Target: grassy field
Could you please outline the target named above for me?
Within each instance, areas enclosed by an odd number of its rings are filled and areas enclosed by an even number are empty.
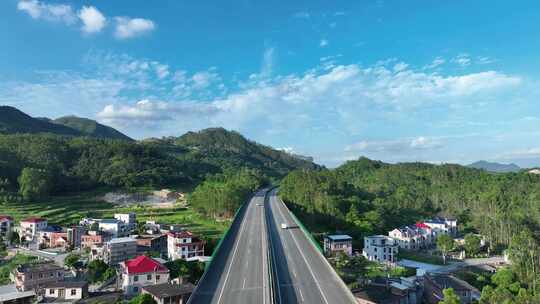
[[[139,221],[149,220],[149,219],[172,224],[182,224],[188,229],[199,235],[210,238],[219,238],[226,229],[230,225],[230,221],[222,222],[218,222],[212,219],[208,219],[189,208],[178,207],[166,208],[154,208],[147,206],[117,207],[113,204],[98,200],[100,192],[86,192],[69,195],[53,197],[45,201],[28,203],[14,203],[0,202],[0,213],[12,216],[17,221],[30,216],[39,216],[48,219],[49,223],[61,225],[77,224],[83,217],[106,218],[112,218],[114,213],[127,212],[135,212]]]
[[[398,254],[398,258],[401,259],[406,259],[415,261],[420,262],[437,265],[444,265],[444,263],[442,257],[433,255],[424,254],[417,252],[412,251],[400,250]],[[447,262],[451,261],[447,258]]]

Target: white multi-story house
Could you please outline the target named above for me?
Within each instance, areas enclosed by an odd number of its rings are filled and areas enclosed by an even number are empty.
[[[458,231],[457,226],[457,220],[452,218],[448,218],[436,217],[435,218],[428,220],[424,221],[423,224],[427,225],[433,229],[433,233],[435,238],[440,234],[448,234],[452,236],[456,236]]]
[[[121,277],[120,279],[121,287],[125,294],[129,296],[139,294],[144,286],[168,283],[169,277],[169,269],[155,260],[146,256],[142,255],[133,259],[120,263],[120,273]]]
[[[4,215],[0,215],[0,237],[4,242],[8,242],[11,236],[14,224],[14,219],[10,216]]]
[[[20,222],[20,228],[19,235],[21,240],[32,241],[37,240],[38,232],[44,230],[48,225],[47,220],[39,217],[30,217]]]
[[[400,248],[408,250],[416,250],[427,247],[431,245],[432,239],[431,232],[428,230],[420,228],[416,226],[406,226],[399,228],[393,230],[388,233],[388,236],[396,240],[399,247]]]
[[[114,238],[122,237],[126,235],[127,231],[127,230],[126,226],[124,222],[116,219],[104,219],[100,221],[99,220],[98,226],[99,224],[99,230],[102,231],[109,233]]]
[[[396,240],[388,236],[382,235],[374,235],[372,236],[364,237],[364,248],[362,253],[365,258],[370,261],[376,261],[382,263],[389,263],[394,264],[397,260],[398,248],[399,248],[398,244]]]
[[[192,232],[186,231],[179,232],[169,232],[167,235],[167,252],[169,260],[183,259],[187,260],[201,256],[204,256],[204,242],[197,237],[193,236]]]
[[[352,238],[348,235],[329,235],[324,238],[324,250],[325,254],[330,255],[334,255],[339,253],[343,253],[351,257],[353,251],[352,244]]]
[[[132,231],[136,229],[137,228],[136,215],[133,211],[129,213],[118,213],[114,215],[114,218],[124,223],[128,231]]]

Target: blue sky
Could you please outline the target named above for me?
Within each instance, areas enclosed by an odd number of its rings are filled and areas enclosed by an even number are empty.
[[[331,167],[362,155],[391,162],[412,161],[467,163],[481,159],[531,166],[540,165],[540,94],[539,77],[540,25],[537,21],[540,5],[534,1],[362,1],[168,1],[118,1],[6,0],[0,2],[0,103],[15,106],[34,116],[58,117],[71,114],[92,118],[115,127],[135,138],[177,136],[187,131],[217,126],[236,130],[261,143],[315,157],[316,161]]]

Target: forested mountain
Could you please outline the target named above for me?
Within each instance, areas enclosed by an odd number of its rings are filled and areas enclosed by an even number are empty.
[[[71,116],[64,117],[54,120],[47,118],[34,118],[13,107],[7,106],[0,106],[0,134],[24,134],[29,133],[33,134],[40,133],[47,133],[70,136],[87,136],[101,138],[132,140],[129,137],[110,127],[100,124],[93,120]]]
[[[492,162],[485,161],[481,160],[483,161],[478,161],[468,165],[467,167],[486,170],[486,171],[491,172],[500,173],[513,172],[517,172],[521,170],[521,168],[515,164],[511,163],[512,164],[504,164]]]
[[[210,128],[197,132],[189,132],[177,138],[170,138],[166,141],[175,145],[183,147],[189,150],[193,157],[199,157],[206,158],[211,163],[223,167],[239,167],[246,166],[263,170],[271,177],[281,177],[296,168],[316,169],[320,167],[310,161],[295,156],[254,142],[247,139],[237,132],[233,131],[228,131],[222,128]]]
[[[80,132],[71,128],[61,125],[52,123],[46,120],[34,118],[13,107],[5,106],[0,106],[0,134],[29,133],[48,133],[64,135],[70,135],[75,136],[80,135]]]
[[[313,163],[296,159],[283,153],[247,140],[237,133],[219,129],[200,131],[200,146],[194,145],[196,141],[184,142],[184,137],[176,138],[147,140],[138,142],[132,141],[56,135],[52,134],[22,134],[0,135],[0,190],[6,189],[12,192],[20,191],[25,181],[32,185],[39,185],[43,189],[32,189],[36,193],[27,195],[29,199],[46,194],[91,189],[100,186],[122,187],[147,186],[157,187],[174,184],[196,185],[210,175],[248,169],[261,178],[280,179],[291,170],[299,168],[318,168]],[[234,142],[234,149],[227,148],[230,142]],[[206,142],[207,137],[213,140]]]
[[[67,116],[58,118],[51,121],[51,122],[65,126],[78,131],[82,134],[87,136],[99,138],[121,139],[126,140],[132,140],[131,138],[111,127],[100,124],[95,121],[90,119],[73,116]]]

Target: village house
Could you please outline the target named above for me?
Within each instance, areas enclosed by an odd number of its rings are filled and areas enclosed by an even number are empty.
[[[124,222],[116,219],[104,219],[98,222],[98,224],[99,230],[111,234],[113,238],[116,238],[125,236],[127,232],[128,232],[127,227]]]
[[[104,244],[103,249],[103,259],[107,264],[111,265],[115,265],[119,263],[123,262],[136,256],[137,252],[137,244],[136,240],[130,237],[124,237],[122,238],[114,238]]]
[[[51,262],[46,263],[38,263],[21,265],[13,269],[10,276],[19,291],[25,291],[39,289],[48,284],[64,280],[64,269]]]
[[[88,296],[88,283],[81,281],[59,281],[55,282],[46,284],[45,283],[43,296],[46,298],[51,298],[61,300],[73,301],[80,300]]]
[[[416,225],[412,226],[406,226],[399,228],[393,230],[388,233],[389,237],[390,237],[396,240],[399,248],[407,250],[418,250],[427,247],[431,245],[432,236],[430,231],[418,227]]]
[[[169,269],[160,263],[153,259],[144,255],[142,255],[133,259],[120,263],[120,271],[119,269],[121,287],[125,294],[129,296],[135,295],[140,293],[143,286],[153,285],[167,283],[169,279]]]
[[[161,256],[167,256],[167,235],[163,234],[151,234],[149,235],[139,235],[134,237],[137,243],[138,248],[138,252],[153,252],[157,253]]]
[[[31,217],[21,221],[20,224],[19,235],[22,240],[29,242],[36,240],[38,236],[38,232],[44,230],[48,225],[47,220],[39,217]]]
[[[458,231],[457,226],[457,220],[452,218],[435,217],[435,218],[424,221],[423,224],[427,225],[433,229],[433,232],[435,239],[438,235],[443,234],[448,234],[452,236],[456,236]]]
[[[351,257],[353,251],[352,246],[352,237],[345,235],[329,235],[324,238],[324,250],[325,254],[330,255],[334,255],[339,253],[343,253]]]
[[[80,226],[74,226],[66,229],[68,243],[71,248],[81,248],[82,242],[82,237],[85,233],[85,231],[84,227]]]
[[[51,248],[62,248],[66,249],[69,247],[68,236],[67,232],[54,232],[49,235],[49,242],[48,247]]]
[[[376,261],[382,263],[389,263],[393,264],[397,262],[398,245],[396,240],[388,236],[382,235],[375,235],[373,236],[364,237],[364,246],[362,254],[367,260],[372,261]]]
[[[132,231],[136,229],[137,227],[136,215],[133,211],[129,213],[118,213],[114,215],[114,218],[124,223],[124,229],[126,229],[126,231]]]
[[[188,283],[178,284],[164,283],[163,284],[151,285],[146,286],[142,288],[142,293],[151,295],[154,300],[159,304],[185,304],[189,299],[195,288],[194,284]]]
[[[0,238],[6,242],[10,239],[14,224],[14,219],[10,216],[4,215],[0,215]]]
[[[192,232],[186,231],[179,232],[169,232],[167,235],[167,252],[169,260],[183,259],[188,260],[195,257],[204,256],[204,242],[197,237],[193,236]]]
[[[81,248],[90,248],[94,246],[101,246],[106,242],[112,239],[111,235],[105,232],[97,231],[88,231],[88,233],[84,235],[81,236]]]
[[[444,274],[426,273],[424,276],[424,295],[425,303],[432,304],[436,304],[443,300],[443,290],[451,287],[460,299],[460,303],[469,304],[474,300],[478,300],[480,296],[480,291],[466,282],[452,275]]]
[[[421,303],[423,290],[416,279],[402,278],[378,278],[371,281],[367,285],[352,291],[359,304],[417,304]]]

